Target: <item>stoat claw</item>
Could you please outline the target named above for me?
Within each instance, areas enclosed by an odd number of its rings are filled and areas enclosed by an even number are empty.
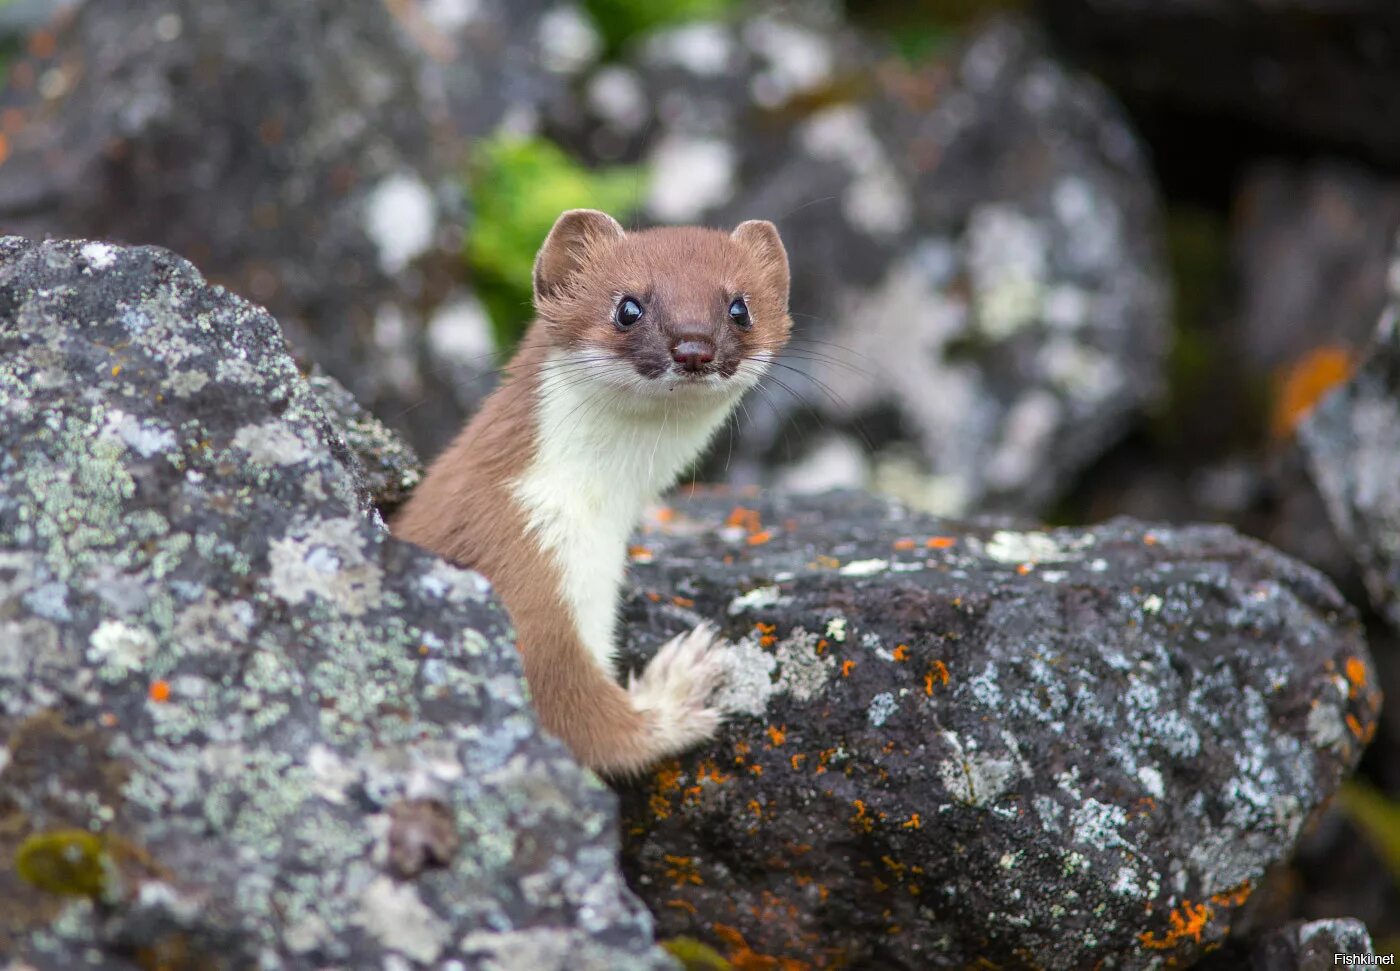
[[[725,642],[714,625],[707,622],[664,643],[639,676],[629,677],[628,691],[636,708],[648,716],[654,732],[656,757],[674,754],[713,736],[722,721],[722,711],[710,705],[710,700],[723,681],[725,672]]]

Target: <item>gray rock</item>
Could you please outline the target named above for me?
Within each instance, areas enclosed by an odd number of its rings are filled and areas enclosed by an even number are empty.
[[[1253,964],[1254,971],[1328,971],[1339,966],[1335,960],[1336,955],[1366,956],[1375,954],[1370,935],[1362,922],[1347,917],[1321,920],[1293,922],[1265,936],[1256,947]]]
[[[1375,176],[1358,167],[1333,161],[1300,166],[1272,163],[1257,165],[1245,177],[1235,206],[1233,244],[1241,294],[1239,348],[1247,365],[1265,376],[1272,376],[1322,347],[1359,351],[1366,348],[1386,299],[1390,250],[1400,228],[1400,183]]]
[[[651,919],[625,887],[616,867],[615,798],[539,729],[526,699],[507,618],[483,579],[390,538],[370,513],[360,470],[265,312],[204,281],[189,264],[161,250],[76,242],[35,244],[11,237],[0,241],[0,732],[0,956],[41,971],[168,966],[231,969],[389,968],[661,969],[672,965],[651,943]]]
[[[663,767],[624,796],[624,866],[666,934],[695,934],[735,957],[750,955],[893,969],[964,967],[978,959],[1018,967],[1029,954],[1045,968],[1185,966],[1223,940],[1240,907],[1270,866],[1286,858],[1306,824],[1354,765],[1380,709],[1374,669],[1354,613],[1321,574],[1223,526],[1154,527],[1123,519],[1090,529],[1018,531],[932,519],[868,497],[838,493],[810,498],[704,496],[677,505],[638,536],[627,622],[638,635],[626,663],[640,665],[647,647],[705,617],[720,618],[736,652],[724,701],[737,712],[712,746]]]
[[[356,461],[351,468],[363,476],[361,487],[376,508],[387,518],[421,480],[423,466],[414,450],[359,404],[358,400],[339,382],[316,366],[306,379],[339,437],[345,441]]]
[[[602,155],[596,142],[650,161],[651,183],[645,214],[650,220],[731,223],[756,216],[775,220],[788,243],[793,272],[794,341],[763,390],[752,396],[735,442],[717,447],[715,470],[739,481],[760,481],[807,490],[872,484],[939,512],[1040,510],[1121,433],[1134,410],[1154,396],[1165,351],[1167,314],[1157,201],[1137,141],[1110,98],[1092,81],[1067,71],[1048,55],[1037,33],[1020,21],[1000,20],[975,35],[959,57],[914,70],[881,61],[838,24],[762,15],[733,25],[695,24],[653,36],[628,66],[608,66],[587,81],[586,124],[559,120],[553,129],[578,149]]]
[[[1400,162],[1400,106],[1392,95],[1400,81],[1400,8],[1386,0],[1073,0],[1039,0],[1037,4],[1060,45],[1140,107],[1194,118],[1197,132],[1204,117],[1277,135],[1326,143],[1391,164]]]
[[[1394,291],[1380,322],[1370,354],[1351,379],[1326,397],[1298,427],[1298,437],[1312,477],[1324,499],[1331,522],[1358,565],[1374,605],[1396,630],[1400,630],[1400,332],[1400,291]],[[1400,288],[1400,252],[1392,261],[1392,283]]]
[[[560,0],[442,0],[432,3],[393,4],[391,9],[421,52],[420,77],[423,93],[433,115],[457,134],[475,138],[502,128],[528,133],[546,104],[560,97],[576,74],[595,62],[602,49],[599,34],[578,5]]]
[[[81,5],[49,61],[29,66],[36,83],[6,88],[0,106],[17,109],[25,125],[12,136],[0,192],[0,225],[23,236],[83,236],[164,245],[186,255],[212,279],[270,308],[299,354],[323,367],[425,452],[435,452],[487,390],[492,348],[482,312],[462,280],[460,245],[463,210],[453,146],[439,143],[430,99],[422,89],[424,56],[379,0],[241,0],[105,0]]]

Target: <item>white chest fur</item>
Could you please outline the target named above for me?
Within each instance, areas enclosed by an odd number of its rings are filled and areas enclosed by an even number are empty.
[[[568,358],[558,354],[542,369],[538,387],[536,445],[532,461],[515,485],[515,496],[524,508],[531,533],[553,557],[563,583],[563,594],[583,643],[606,672],[613,673],[618,598],[627,560],[627,541],[645,506],[655,500],[698,457],[737,400],[741,384],[704,393],[671,393],[639,377],[623,362],[597,362],[597,353]]]

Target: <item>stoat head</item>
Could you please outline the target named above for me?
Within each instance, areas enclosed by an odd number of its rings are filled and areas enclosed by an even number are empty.
[[[561,214],[537,255],[533,274],[535,306],[553,348],[583,372],[645,398],[734,397],[756,382],[785,342],[792,326],[788,313],[789,272],[786,251],[772,222],[747,220],[731,232],[693,227],[651,229],[628,233],[612,217],[595,210],[572,210]]]

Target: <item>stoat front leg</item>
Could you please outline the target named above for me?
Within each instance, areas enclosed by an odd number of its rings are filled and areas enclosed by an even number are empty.
[[[725,643],[714,624],[703,622],[691,631],[678,635],[665,643],[646,666],[640,676],[629,675],[628,691],[635,708],[648,719],[653,736],[653,750],[657,758],[674,755],[714,736],[723,719],[723,712],[711,703],[715,692],[724,680]]]

